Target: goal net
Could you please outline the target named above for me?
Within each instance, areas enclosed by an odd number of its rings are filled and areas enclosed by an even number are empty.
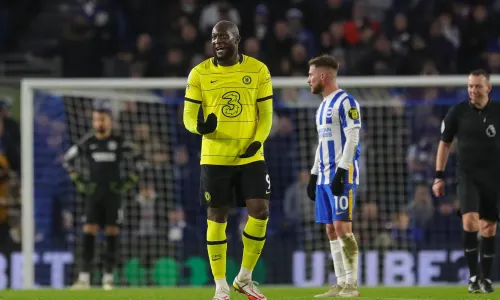
[[[61,154],[91,129],[91,108],[94,100],[111,100],[115,129],[140,148],[149,164],[136,188],[123,196],[124,223],[120,235],[120,249],[115,281],[119,286],[149,286],[204,285],[212,283],[205,243],[206,214],[199,202],[199,166],[200,138],[184,130],[182,119],[185,79],[147,80],[25,80],[22,86],[23,208],[22,212],[23,256],[22,272],[12,284],[16,288],[39,286],[65,287],[73,282],[80,266],[81,248],[80,242],[84,198],[76,192],[61,164]],[[466,278],[460,244],[460,219],[455,215],[456,203],[453,181],[448,181],[447,197],[435,200],[430,192],[441,119],[452,104],[466,98],[466,77],[432,77],[342,78],[338,83],[358,100],[362,108],[361,156],[359,162],[360,187],[357,194],[353,225],[360,247],[360,283],[367,285],[421,285],[442,282],[459,282]],[[254,273],[254,279],[265,284],[293,284],[299,286],[319,286],[336,282],[324,227],[314,223],[314,203],[307,198],[306,187],[317,144],[315,113],[321,99],[310,94],[304,78],[275,78],[273,82],[275,89],[275,113],[272,132],[265,145],[266,159],[272,183],[271,215],[265,249]],[[227,277],[231,280],[237,273],[241,259],[241,232],[246,220],[245,210],[234,209],[230,213],[228,231],[228,258]],[[100,283],[102,237],[98,239],[93,283]],[[453,175],[453,153],[446,172]]]

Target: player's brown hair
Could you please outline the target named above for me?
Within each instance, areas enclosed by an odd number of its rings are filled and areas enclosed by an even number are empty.
[[[330,55],[325,54],[320,56],[312,58],[309,62],[309,66],[322,67],[334,69],[336,71],[337,71],[339,67],[339,63],[338,62],[334,57]]]
[[[482,69],[476,69],[478,70],[474,70],[468,74],[471,76],[484,76],[488,81],[490,80],[490,76],[486,70]]]

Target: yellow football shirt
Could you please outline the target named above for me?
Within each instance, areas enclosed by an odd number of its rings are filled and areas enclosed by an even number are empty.
[[[254,58],[240,54],[239,62],[232,66],[224,66],[218,65],[216,59],[212,58],[206,60],[192,69],[189,75],[186,87],[183,118],[185,126],[189,131],[198,134],[196,129],[199,107],[202,106],[204,119],[212,112],[217,116],[218,124],[214,132],[203,136],[200,164],[225,165],[241,165],[264,159],[263,147],[251,158],[239,158],[253,141],[259,141],[263,145],[271,130],[273,110],[272,97],[273,93],[271,77],[266,65]]]

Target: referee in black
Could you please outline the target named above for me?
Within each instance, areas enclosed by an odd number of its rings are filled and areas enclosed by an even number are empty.
[[[100,228],[104,229],[104,234],[106,238],[105,268],[102,283],[104,289],[109,290],[113,288],[113,271],[117,259],[117,255],[119,227],[122,221],[121,198],[121,193],[131,188],[136,184],[144,166],[142,155],[135,151],[133,145],[112,130],[112,122],[111,111],[108,101],[96,101],[92,116],[93,131],[85,136],[68,150],[64,158],[64,164],[78,191],[86,197],[83,232],[83,265],[77,281],[73,284],[73,289],[90,289],[90,277],[94,255],[95,238]],[[75,161],[79,158],[86,160],[89,166],[89,175],[86,179],[75,167]],[[132,171],[125,176],[121,176],[122,162],[133,162]]]
[[[436,162],[436,173],[433,188],[434,195],[438,197],[444,195],[445,187],[445,179],[444,172],[453,139],[457,136],[458,144],[458,162],[457,175],[459,200],[464,232],[463,246],[470,273],[470,277],[468,289],[469,293],[490,293],[494,291],[490,278],[491,271],[495,254],[495,239],[497,227],[500,190],[500,135],[496,132],[500,125],[500,103],[492,101],[489,97],[491,86],[488,73],[483,70],[477,70],[469,73],[468,84],[468,91],[469,99],[457,104],[450,108],[442,123],[441,130],[442,134],[437,153]],[[478,270],[478,251],[480,255],[480,267]],[[481,238],[478,246],[478,231]]]

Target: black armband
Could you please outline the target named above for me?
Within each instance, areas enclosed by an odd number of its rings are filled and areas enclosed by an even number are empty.
[[[444,179],[445,175],[444,171],[436,171],[435,176],[436,179]]]

